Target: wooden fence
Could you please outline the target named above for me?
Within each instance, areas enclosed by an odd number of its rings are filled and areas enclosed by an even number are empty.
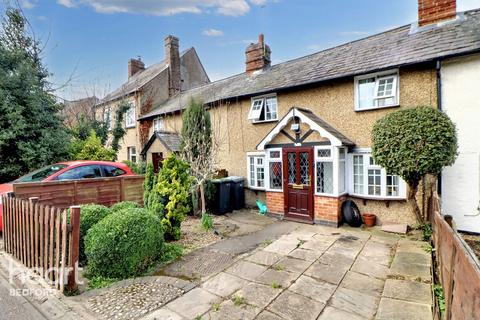
[[[101,178],[87,179],[72,181],[57,181],[45,182],[23,183],[13,184],[13,191],[16,198],[20,198],[27,199],[31,197],[38,197],[40,203],[51,205],[62,209],[74,205],[93,203],[109,206],[122,201],[132,201],[143,205],[143,186],[144,176],[120,176],[122,177]]]
[[[445,320],[456,319],[478,319],[480,312],[480,264],[477,258],[471,249],[464,241],[461,237],[447,222],[441,214],[438,195],[434,194],[429,198],[429,219],[432,225],[433,231],[433,244],[435,248],[435,255],[439,273],[438,277],[442,285],[446,302],[445,315]]]
[[[52,206],[39,204],[38,198],[32,198],[28,200],[16,198],[9,196],[2,196],[3,206],[3,218],[4,226],[3,235],[5,251],[42,277],[55,288],[63,291],[65,287],[72,291],[77,289],[76,280],[78,273],[80,207],[74,205],[70,209],[70,220],[66,221],[68,217],[67,211]]]

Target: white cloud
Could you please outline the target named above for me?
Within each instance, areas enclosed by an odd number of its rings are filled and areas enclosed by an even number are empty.
[[[20,0],[20,4],[22,8],[27,9],[33,9],[31,8],[35,7],[37,1],[35,0]]]
[[[172,15],[183,13],[189,13],[198,14],[212,11],[224,16],[240,16],[249,12],[250,6],[246,0],[140,0],[136,1],[126,0],[57,0],[58,4],[71,8],[80,4],[92,7],[96,11],[100,13],[129,13],[153,15],[161,16]],[[255,2],[262,2],[262,0],[251,0]]]
[[[207,29],[202,32],[203,35],[211,37],[215,37],[222,36],[224,34],[223,31],[217,29],[209,28],[211,29]]]
[[[250,2],[251,3],[255,5],[261,6],[266,4],[267,0],[249,0]]]
[[[480,0],[458,0],[457,3],[457,11],[459,11],[459,12],[468,10],[480,8]]]

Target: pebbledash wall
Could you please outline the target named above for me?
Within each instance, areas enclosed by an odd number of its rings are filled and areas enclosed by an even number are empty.
[[[435,65],[431,64],[424,64],[399,69],[399,107],[362,111],[355,111],[354,102],[354,78],[352,77],[320,83],[308,88],[276,92],[277,100],[278,119],[282,118],[293,106],[308,109],[354,142],[357,148],[371,148],[371,131],[374,123],[388,113],[401,109],[421,105],[436,107],[437,102]],[[251,107],[251,98],[244,98],[235,100],[223,101],[211,109],[211,116],[213,125],[221,142],[221,149],[217,160],[219,168],[226,169],[230,175],[247,177],[247,152],[254,152],[259,142],[268,134],[278,121],[253,124],[248,118],[248,114]],[[413,224],[416,218],[405,201],[393,200],[389,201],[366,199],[352,198],[358,205],[362,213],[369,212],[376,214],[380,222],[384,221]],[[340,214],[339,205],[347,195],[340,198],[335,198],[315,196],[315,221],[338,223]],[[284,215],[283,192],[267,192],[259,190],[247,189],[246,196],[247,204],[254,206],[256,198],[266,202],[271,214]],[[181,113],[165,115],[164,124],[167,131],[180,132],[182,125]]]

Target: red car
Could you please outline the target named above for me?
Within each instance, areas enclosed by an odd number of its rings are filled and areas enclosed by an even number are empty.
[[[62,162],[47,166],[19,178],[10,183],[0,184],[0,231],[3,231],[3,221],[2,217],[3,207],[1,196],[6,193],[13,192],[13,183],[32,182],[39,182],[69,180],[92,178],[111,177],[126,175],[135,175],[132,171],[126,164],[113,162],[101,161],[70,161],[66,162]]]

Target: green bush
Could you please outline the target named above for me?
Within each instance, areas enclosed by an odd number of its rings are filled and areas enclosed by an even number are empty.
[[[134,173],[139,175],[147,173],[146,172],[147,168],[147,164],[144,162],[138,162],[138,163],[127,160],[124,160],[123,163],[127,165]]]
[[[207,213],[203,213],[201,219],[201,224],[203,228],[207,231],[213,228],[213,220],[211,216]]]
[[[81,206],[80,217],[80,232],[79,255],[79,260],[81,264],[85,264],[87,260],[85,253],[85,238],[89,230],[96,224],[107,216],[111,214],[112,210],[102,205],[94,204],[88,204]]]
[[[134,276],[139,275],[151,265],[157,258],[161,256],[164,243],[162,229],[160,219],[145,209],[139,208],[133,209],[125,209],[111,214],[94,226],[89,232],[85,240],[86,252],[88,260],[88,267],[87,272],[89,276],[94,277],[103,276],[101,277],[122,279]]]
[[[138,203],[130,201],[125,201],[117,203],[116,204],[110,207],[110,208],[112,212],[117,212],[121,210],[128,209],[140,208],[140,205],[139,207]]]
[[[144,206],[158,217],[161,219],[164,217],[164,212],[166,201],[160,194],[159,190],[157,187],[158,180],[158,176],[154,172],[153,165],[148,163],[147,167],[143,186],[144,194]]]
[[[104,147],[101,142],[100,138],[96,135],[95,131],[92,130],[88,138],[84,141],[76,141],[72,142],[74,146],[71,152],[71,158],[75,160],[86,160],[109,161],[114,161],[116,158],[116,153],[113,149]]]

